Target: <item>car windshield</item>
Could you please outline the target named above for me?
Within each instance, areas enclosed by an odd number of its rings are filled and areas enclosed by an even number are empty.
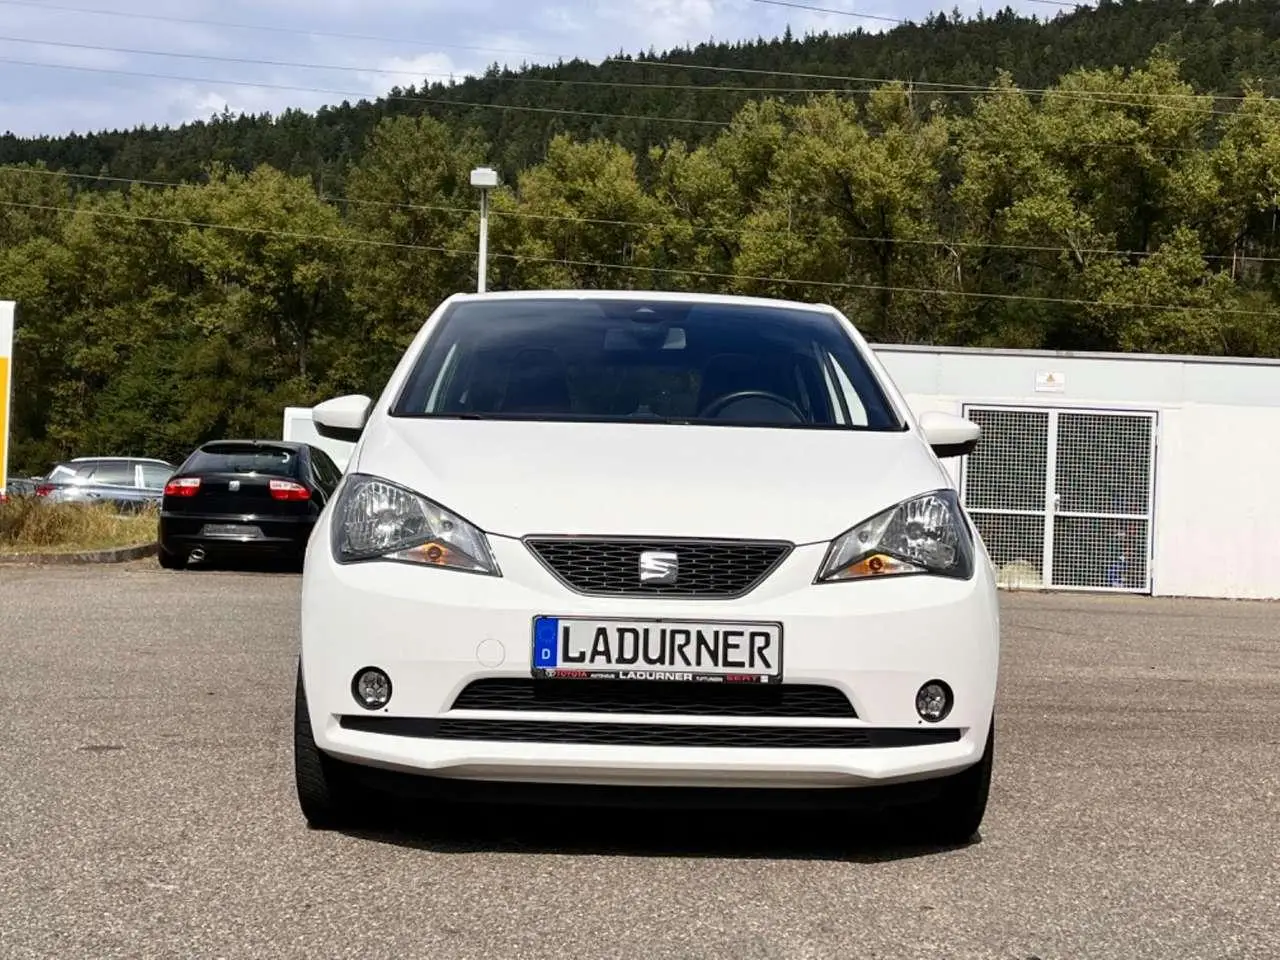
[[[250,445],[212,445],[196,451],[185,466],[184,473],[195,474],[224,473],[247,473],[267,474],[284,477],[293,477],[296,470],[296,456],[294,452],[285,448]]]
[[[504,419],[641,421],[900,431],[903,427],[866,361],[834,316],[814,310],[755,304],[654,300],[531,299],[459,302],[449,309],[429,338],[392,410],[393,416]]]

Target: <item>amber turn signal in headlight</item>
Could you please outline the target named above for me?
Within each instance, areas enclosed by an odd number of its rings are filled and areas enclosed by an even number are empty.
[[[954,490],[940,490],[903,502],[863,522],[832,542],[815,583],[868,579],[905,574],[929,574],[967,580],[973,573],[974,545],[973,538]]]

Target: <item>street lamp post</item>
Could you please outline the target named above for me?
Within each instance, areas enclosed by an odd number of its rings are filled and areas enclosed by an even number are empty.
[[[494,169],[487,167],[478,167],[471,172],[471,184],[480,190],[479,262],[478,267],[478,293],[486,292],[488,248],[488,191],[498,186],[498,174]]]

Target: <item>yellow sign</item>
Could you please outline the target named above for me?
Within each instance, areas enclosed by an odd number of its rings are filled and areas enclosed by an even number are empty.
[[[10,421],[9,413],[12,385],[10,377],[12,366],[12,351],[15,305],[12,301],[0,301],[0,493],[4,492],[7,486]]]

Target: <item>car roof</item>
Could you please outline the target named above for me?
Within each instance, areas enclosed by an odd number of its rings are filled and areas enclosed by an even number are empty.
[[[566,299],[627,301],[632,300],[647,300],[657,302],[690,303],[709,305],[732,305],[796,309],[830,314],[834,308],[827,304],[797,301],[774,298],[716,294],[639,290],[542,289],[477,293],[456,293],[449,298],[450,302],[514,301]]]
[[[79,457],[64,461],[59,463],[111,462],[133,462],[148,463],[169,466],[173,466],[169,462],[155,458],[141,457],[90,456],[88,457]]]

